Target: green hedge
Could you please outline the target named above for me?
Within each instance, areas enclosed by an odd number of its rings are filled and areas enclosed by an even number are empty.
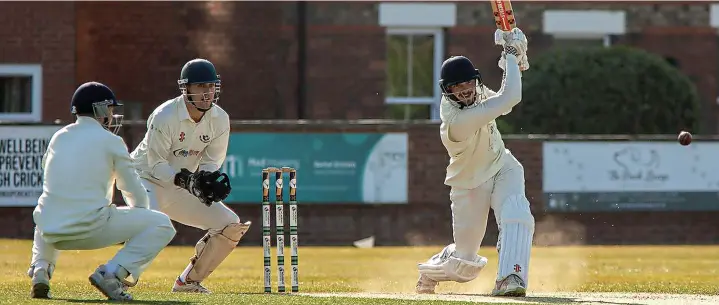
[[[523,73],[523,101],[507,116],[500,117],[504,124],[511,126],[511,132],[520,133],[564,134],[674,134],[683,128],[698,133],[700,100],[696,88],[690,79],[660,57],[641,50],[624,47],[605,48],[585,48],[552,50],[532,59],[530,70]]]

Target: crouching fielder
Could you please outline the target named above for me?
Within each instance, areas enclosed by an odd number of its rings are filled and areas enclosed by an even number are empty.
[[[100,266],[89,278],[90,283],[111,300],[127,301],[133,299],[124,289],[135,285],[140,276],[158,254],[175,236],[175,231],[170,220],[165,214],[148,209],[149,203],[148,197],[132,165],[128,151],[123,139],[113,133],[120,128],[122,116],[114,113],[120,105],[111,90],[103,84],[92,82],[81,85],[72,97],[72,112],[77,118],[76,122],[65,126],[53,135],[42,161],[44,176],[43,192],[33,213],[35,227],[31,266],[27,274],[32,278],[32,298],[50,298],[49,284],[60,250],[87,250],[104,248],[124,242],[123,248],[108,262]],[[112,204],[115,180],[128,206],[119,208]]]
[[[182,68],[178,82],[181,95],[167,101],[155,109],[148,119],[146,136],[131,154],[136,168],[149,195],[151,208],[165,212],[172,220],[207,231],[206,235],[196,243],[195,252],[188,265],[174,283],[172,292],[211,293],[201,283],[216,269],[233,250],[249,228],[250,222],[240,223],[239,217],[222,202],[230,193],[229,177],[219,171],[226,157],[230,132],[229,115],[216,104],[220,94],[220,80],[213,63],[203,59],[195,59],[186,63]]]
[[[451,187],[450,193],[454,242],[419,266],[420,276],[416,287],[417,293],[433,293],[439,281],[453,281],[462,283],[474,280],[487,263],[487,259],[477,254],[485,233],[489,207],[493,209],[499,228],[499,264],[495,287],[492,294],[496,296],[526,296],[526,291],[530,252],[534,230],[534,222],[525,193],[523,167],[505,147],[494,120],[501,115],[506,114],[521,100],[521,81],[520,66],[525,71],[529,66],[526,55],[527,41],[521,30],[515,29],[509,32],[495,31],[495,42],[504,48],[499,64],[504,71],[504,77],[501,89],[495,93],[483,85],[478,71],[466,57],[458,56],[449,58],[442,64],[440,85],[443,95],[440,108],[441,124],[440,131],[441,139],[450,157],[445,183]]]

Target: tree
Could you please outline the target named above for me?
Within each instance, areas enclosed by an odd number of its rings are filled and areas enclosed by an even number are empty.
[[[530,70],[523,72],[523,101],[515,107],[510,115],[501,117],[517,132],[523,133],[562,134],[673,134],[688,127],[692,132],[698,132],[700,104],[700,98],[694,85],[690,79],[662,58],[642,50],[625,47],[584,48],[553,50],[541,54],[531,64]]]

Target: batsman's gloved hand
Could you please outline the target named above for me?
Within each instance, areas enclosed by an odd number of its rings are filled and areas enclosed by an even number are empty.
[[[519,28],[515,28],[510,31],[504,31],[497,29],[494,34],[495,44],[503,47],[503,52],[498,64],[501,69],[505,69],[506,63],[505,56],[508,54],[516,55],[518,63],[520,67],[520,71],[525,71],[529,69],[529,64],[527,55],[528,41],[524,33]]]
[[[231,190],[229,178],[226,174],[218,171],[212,172],[200,170],[194,173],[184,168],[175,175],[174,184],[182,188],[187,190],[207,206],[209,206],[216,202],[224,200],[229,194]]]

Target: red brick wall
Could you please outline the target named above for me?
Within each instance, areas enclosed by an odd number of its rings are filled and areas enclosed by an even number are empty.
[[[145,116],[158,104],[179,94],[176,82],[183,64],[188,60],[198,57],[206,58],[215,63],[224,85],[220,104],[236,119],[260,119],[277,117],[277,109],[292,93],[287,91],[289,79],[286,75],[286,56],[289,46],[283,42],[285,34],[277,16],[281,16],[284,3],[242,2],[77,2],[77,15],[78,83],[93,79],[104,82],[112,87],[120,98],[127,101],[143,103]]]
[[[145,116],[159,103],[178,94],[176,82],[182,64],[194,57],[208,58],[216,64],[225,84],[221,104],[236,119],[298,118],[298,66],[297,4],[292,2],[91,2],[57,3],[4,2],[0,4],[0,15],[6,25],[0,31],[0,63],[42,63],[44,68],[44,118],[49,121],[55,118],[70,119],[66,103],[77,84],[91,80],[98,80],[109,84],[123,101],[142,103]],[[385,28],[378,26],[377,5],[372,2],[308,2],[306,6],[307,33],[305,61],[305,119],[349,119],[382,117],[384,110],[384,94]],[[701,2],[688,3],[600,2],[594,3],[528,2],[516,4],[518,19],[530,38],[530,57],[552,46],[552,38],[541,33],[542,12],[547,9],[621,9],[626,11],[630,34],[617,38],[618,43],[641,47],[663,56],[672,57],[680,62],[680,69],[694,80],[702,97],[705,131],[717,131],[717,45],[716,35],[708,24],[708,4]],[[467,54],[473,59],[490,86],[499,87],[501,72],[496,66],[497,49],[491,45],[490,8],[485,4],[461,2],[458,8],[458,26],[446,30],[446,55]],[[696,58],[702,58],[703,65],[692,64]],[[677,47],[679,40],[685,46]]]
[[[74,39],[76,30],[75,25],[74,2],[9,2],[0,2],[0,19],[3,23],[0,27],[0,64],[41,64],[43,69],[43,99],[43,120],[50,121],[61,113],[70,113],[69,96],[74,92],[75,86],[74,80],[76,60]]]

